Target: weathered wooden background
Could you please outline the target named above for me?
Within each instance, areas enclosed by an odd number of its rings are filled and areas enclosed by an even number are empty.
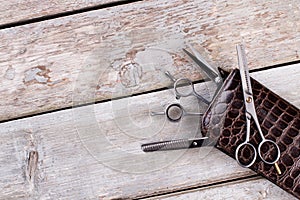
[[[199,133],[199,118],[186,117],[179,123],[170,123],[163,117],[150,117],[150,111],[161,111],[169,103],[174,102],[170,80],[163,75],[167,69],[177,78],[184,76],[196,81],[202,78],[197,68],[182,51],[187,42],[191,43],[214,65],[228,70],[237,67],[235,44],[242,42],[246,45],[249,67],[258,71],[250,74],[255,78],[296,106],[300,108],[299,91],[300,64],[282,66],[281,64],[299,61],[300,15],[299,1],[209,1],[205,0],[183,1],[152,0],[131,2],[114,0],[76,1],[3,1],[0,10],[0,92],[0,128],[0,199],[134,199],[138,198],[161,199],[224,199],[228,198],[259,199],[293,199],[294,197],[249,170],[239,167],[233,159],[210,147],[199,149],[144,154],[139,147],[142,143],[164,139],[192,137]],[[203,106],[192,97],[180,100],[187,111],[203,111]],[[209,96],[208,85],[199,82],[195,89]],[[113,101],[110,98],[126,97]]]

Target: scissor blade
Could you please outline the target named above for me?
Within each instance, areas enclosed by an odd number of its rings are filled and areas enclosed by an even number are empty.
[[[211,71],[216,75],[218,76],[218,72],[207,62],[195,48],[190,44],[188,44],[188,46],[191,50],[193,54],[194,54],[196,58],[205,64],[210,70]]]
[[[158,142],[143,144],[141,147],[144,152],[163,151],[171,150],[184,149],[201,147],[204,140],[208,139],[208,137],[202,137],[204,138],[185,139],[173,140]]]
[[[238,63],[240,71],[241,78],[243,89],[244,92],[248,94],[252,95],[252,89],[250,79],[249,70],[247,64],[246,56],[244,46],[242,44],[238,44],[236,47],[238,56]]]
[[[210,79],[214,82],[218,84],[220,83],[218,81],[219,79],[220,78],[217,72],[206,62],[194,48],[190,46],[191,49],[195,55],[195,56],[191,53],[185,49],[182,50],[200,67],[205,73],[208,77]]]

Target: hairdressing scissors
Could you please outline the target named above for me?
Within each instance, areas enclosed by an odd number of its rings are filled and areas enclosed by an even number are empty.
[[[176,99],[193,95],[202,101],[207,104],[209,104],[209,103],[206,99],[196,92],[194,86],[193,82],[189,79],[187,78],[182,78],[176,79],[169,73],[171,72],[166,71],[165,74],[168,78],[174,82],[173,86],[175,93],[175,95]],[[168,120],[172,122],[178,122],[182,117],[187,116],[202,116],[203,114],[204,113],[192,112],[188,112],[178,103],[171,103],[173,104],[169,104],[163,112],[151,112],[151,116],[160,115],[166,115]],[[182,87],[182,86],[186,86],[187,87]]]
[[[198,93],[195,90],[193,82],[187,78],[181,78],[177,79],[171,75],[169,71],[166,71],[165,74],[174,84],[173,85],[176,99],[193,95],[203,102],[208,105],[210,102]],[[217,92],[222,85],[222,80],[221,76],[200,54],[197,50],[190,45],[187,46],[192,50],[192,54],[184,48],[183,50],[205,73],[217,86]],[[190,115],[198,115],[202,116],[204,113],[196,113],[186,112],[180,104],[176,103],[175,104],[171,104],[167,106],[165,112],[151,112],[151,116],[158,115],[166,115],[168,120],[175,122],[179,121],[183,116]],[[185,85],[187,87],[181,87]]]
[[[171,150],[187,148],[191,148],[200,147],[202,144],[208,137],[199,137],[201,138],[184,139],[164,141],[144,144],[142,146],[142,150],[146,152],[165,150]],[[188,45],[192,52],[192,53],[183,48],[183,50],[197,65],[201,70],[203,70],[208,77],[210,79],[217,85],[217,89],[215,95],[222,85],[223,80],[220,74],[207,62],[205,60],[191,45]],[[181,97],[186,97],[192,95],[196,96],[198,99],[207,104],[211,103],[195,91],[192,81],[186,78],[175,79],[167,70],[164,75],[168,76],[172,80],[174,84],[173,86],[175,91],[175,96],[177,100]],[[177,103],[174,103],[167,106],[166,110],[163,112],[151,112],[151,115],[166,115],[170,121],[175,122],[179,121],[183,116],[190,115],[195,115],[202,116],[204,113],[196,113],[186,112],[181,105]],[[186,87],[180,88],[182,85],[191,87],[188,90]]]
[[[246,119],[246,137],[245,141],[238,146],[235,152],[235,157],[239,165],[243,167],[249,167],[253,165],[256,160],[257,156],[257,152],[259,156],[262,161],[268,164],[275,164],[275,167],[278,173],[281,174],[279,167],[277,163],[280,157],[280,150],[277,144],[273,141],[265,138],[262,132],[258,119],[255,108],[252,90],[249,73],[245,53],[244,46],[240,44],[236,46],[238,57],[238,61],[240,72],[244,99]],[[253,120],[258,130],[259,134],[261,138],[261,141],[258,146],[257,151],[256,149],[253,144],[250,143],[250,121]],[[267,144],[275,147],[276,153],[275,159],[271,157],[271,160],[267,160],[266,157],[262,151],[262,147]],[[245,147],[250,147],[252,155],[252,159],[246,164],[241,161],[240,155]]]
[[[191,51],[191,52],[183,48],[183,50],[197,65],[207,76],[207,77],[217,85],[216,94],[218,90],[219,90],[223,83],[223,80],[221,76],[201,55],[196,49],[189,44],[188,45],[188,46]],[[165,73],[174,83],[174,88],[177,100],[181,97],[186,97],[191,95],[195,96],[208,105],[210,102],[203,97],[195,91],[192,81],[186,78],[175,79],[167,70]],[[190,85],[191,89],[192,90],[187,90],[184,92],[179,90],[179,85]]]

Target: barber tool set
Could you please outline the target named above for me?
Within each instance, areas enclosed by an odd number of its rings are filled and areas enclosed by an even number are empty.
[[[244,45],[236,45],[239,69],[235,69],[227,74],[220,70],[219,72],[209,65],[203,58],[193,47],[189,45],[191,52],[185,49],[182,50],[195,62],[217,87],[217,90],[211,102],[209,101],[195,91],[193,82],[185,78],[176,79],[167,71],[164,73],[173,81],[175,94],[176,99],[193,95],[209,106],[205,113],[195,113],[186,111],[179,103],[170,104],[163,112],[152,112],[151,115],[165,115],[167,119],[173,122],[177,122],[183,117],[189,115],[199,116],[203,137],[196,138],[172,140],[143,144],[141,149],[145,152],[161,151],[200,147],[210,142],[203,143],[206,141],[215,141],[215,147],[219,149],[236,160],[239,165],[249,168],[261,175],[298,198],[300,198],[300,114],[299,109],[289,103],[257,81],[250,77],[246,59]],[[191,88],[188,92],[183,92],[178,88],[184,83]]]

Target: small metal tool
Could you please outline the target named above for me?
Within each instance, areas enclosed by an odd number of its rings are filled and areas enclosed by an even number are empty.
[[[148,143],[141,146],[143,151],[147,152],[165,150],[170,150],[200,147],[204,140],[208,139],[208,137],[200,137],[201,138],[171,140],[159,142]],[[168,76],[174,83],[174,87],[176,99],[193,95],[203,102],[207,104],[211,103],[195,91],[194,85],[190,79],[184,78],[177,79],[172,76],[167,70],[164,75]],[[188,51],[184,48],[183,50],[205,73],[217,86],[216,94],[221,87],[223,83],[221,75],[205,61],[201,55],[190,45],[189,46],[193,54]],[[186,112],[180,104],[175,103],[169,105],[164,112],[151,112],[151,115],[166,115],[169,120],[173,122],[179,121],[183,116],[190,115],[195,115],[202,116],[204,113],[194,113]],[[185,85],[187,87],[181,87]],[[189,89],[186,88],[189,86]]]
[[[238,146],[235,152],[235,156],[238,163],[240,165],[243,167],[249,167],[253,165],[257,157],[257,152],[259,156],[262,161],[268,164],[275,164],[275,168],[280,175],[281,173],[280,169],[277,163],[280,157],[280,150],[277,144],[273,141],[265,138],[263,134],[258,120],[254,103],[253,95],[250,78],[245,54],[244,45],[237,45],[238,62],[239,64],[241,78],[243,91],[244,101],[245,106],[246,110],[246,140]],[[253,119],[257,128],[262,141],[260,142],[257,151],[256,149],[253,144],[250,143],[250,121]],[[262,146],[268,144],[274,147],[277,153],[274,159],[270,161],[266,160],[266,159],[262,153]],[[250,158],[250,163],[246,164],[242,163],[239,155],[245,147],[250,147],[250,151],[254,154],[252,160]]]

